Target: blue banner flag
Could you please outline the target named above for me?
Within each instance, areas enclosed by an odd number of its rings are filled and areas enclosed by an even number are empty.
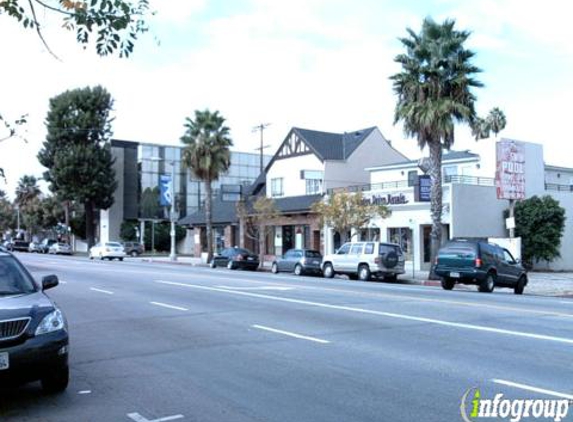
[[[170,175],[160,175],[160,206],[171,206],[172,202],[173,194],[173,185],[172,180]]]

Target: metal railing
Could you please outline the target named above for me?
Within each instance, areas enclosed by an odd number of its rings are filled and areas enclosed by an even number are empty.
[[[495,186],[495,179],[493,178],[480,177],[463,175],[446,175],[443,179],[443,183],[464,184],[468,185],[487,186]]]
[[[554,191],[573,192],[573,185],[567,185],[551,183],[545,183],[545,190],[552,191]]]

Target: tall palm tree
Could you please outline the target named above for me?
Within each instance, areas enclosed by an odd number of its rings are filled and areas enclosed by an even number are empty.
[[[35,176],[27,175],[23,175],[20,179],[16,188],[15,195],[16,193],[16,201],[20,207],[25,206],[41,195],[41,191],[38,185],[38,180]]]
[[[507,122],[505,114],[499,108],[495,107],[490,112],[486,120],[489,128],[494,134],[497,138],[498,133],[505,128]]]
[[[394,59],[402,66],[401,71],[391,77],[394,91],[398,98],[395,110],[395,124],[402,120],[406,136],[416,137],[420,148],[428,146],[431,183],[431,212],[432,220],[431,243],[431,258],[433,263],[441,243],[442,227],[442,174],[441,169],[443,148],[449,149],[454,142],[454,123],[472,123],[476,116],[474,105],[476,99],[470,89],[477,87],[482,87],[481,83],[471,76],[481,71],[470,62],[475,54],[463,46],[471,33],[454,29],[455,21],[447,20],[440,24],[435,22],[430,18],[425,18],[419,34],[407,28],[408,36],[400,40],[407,51]]]
[[[488,120],[480,117],[476,117],[470,126],[471,126],[472,135],[475,139],[477,141],[481,139],[485,139],[489,137],[491,128]]]
[[[194,119],[187,117],[184,126],[186,131],[180,140],[187,146],[183,152],[183,162],[205,185],[205,205],[207,248],[207,262],[211,261],[213,254],[212,218],[212,182],[216,180],[229,169],[231,156],[230,148],[233,144],[229,136],[229,128],[224,125],[225,119],[216,111],[212,113],[208,110],[202,111],[196,110]]]

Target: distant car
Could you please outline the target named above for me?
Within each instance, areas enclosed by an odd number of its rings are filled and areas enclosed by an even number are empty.
[[[495,244],[482,240],[474,240],[454,239],[443,246],[439,251],[436,259],[435,272],[442,280],[442,287],[446,290],[452,290],[455,284],[473,284],[478,286],[479,291],[489,293],[493,291],[495,287],[506,287],[513,288],[515,294],[522,294],[528,281],[526,271],[519,261],[515,259],[509,251]]]
[[[49,248],[49,249],[48,253],[57,255],[59,254],[68,255],[72,255],[72,249],[70,245],[66,243],[58,242],[52,244]]]
[[[290,249],[283,256],[278,258],[272,263],[271,270],[273,273],[284,272],[294,272],[295,275],[300,275],[307,273],[322,274],[321,268],[322,258],[321,253],[315,250],[303,249]]]
[[[259,263],[259,259],[257,255],[250,251],[243,248],[232,247],[223,249],[220,253],[214,256],[210,264],[211,268],[214,268],[220,266],[225,266],[230,269],[248,269],[253,271],[257,270]]]
[[[373,242],[350,242],[344,244],[333,254],[324,255],[322,263],[322,270],[325,278],[331,278],[338,274],[346,274],[351,279],[359,279],[363,281],[370,280],[372,276],[379,278],[383,277],[385,281],[394,282],[397,280],[397,276],[405,272],[404,256],[400,245],[391,243]]]
[[[67,388],[69,378],[68,355],[68,326],[63,312],[43,292],[58,285],[58,278],[54,275],[43,276],[40,287],[15,256],[6,252],[0,252],[0,386],[18,384],[40,380],[43,388],[47,392],[60,392]]]
[[[29,248],[29,242],[27,241],[19,240],[16,240],[12,241],[10,246],[8,249],[11,251],[13,251],[28,252]]]
[[[38,253],[42,252],[41,242],[30,242],[29,244],[28,251],[31,253]]]
[[[42,253],[46,254],[49,252],[49,248],[55,243],[57,243],[57,240],[51,239],[46,239],[48,238],[44,239],[40,243],[40,248]]]
[[[144,247],[141,243],[137,242],[123,242],[123,246],[125,251],[125,254],[134,257],[141,255],[144,251]]]
[[[89,250],[89,259],[99,258],[100,260],[107,259],[111,260],[116,259],[122,261],[126,255],[124,248],[119,242],[107,242],[103,243],[99,242]]]

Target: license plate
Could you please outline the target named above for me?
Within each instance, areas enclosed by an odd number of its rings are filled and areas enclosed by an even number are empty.
[[[450,277],[455,278],[460,278],[460,273],[458,272],[450,272]]]
[[[248,256],[247,260],[251,261],[255,259],[253,257],[249,257]]]
[[[9,355],[7,352],[3,352],[1,353],[0,354],[0,370],[5,370],[9,368]]]
[[[312,264],[319,265],[320,263],[320,261],[312,261]]]

